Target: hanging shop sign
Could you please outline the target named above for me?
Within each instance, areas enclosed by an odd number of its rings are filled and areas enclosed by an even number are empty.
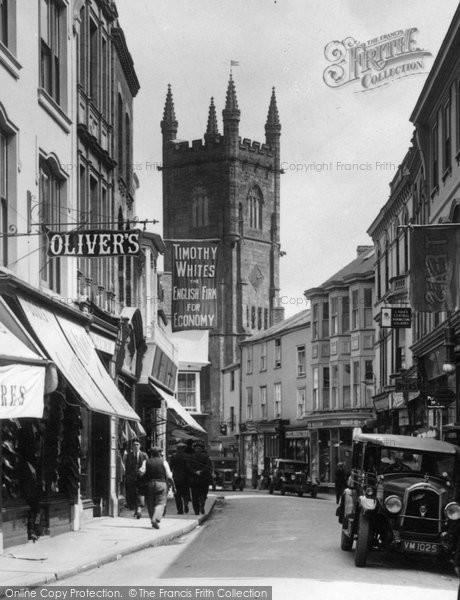
[[[170,247],[172,262],[172,330],[177,331],[199,329],[211,329],[217,326],[217,287],[216,283],[217,267],[218,243],[197,240],[195,241],[183,241],[171,242]]]
[[[45,367],[41,366],[14,364],[9,365],[0,366],[0,420],[5,419],[30,418],[42,418],[43,414],[44,403]]]
[[[50,257],[71,256],[93,258],[100,258],[118,256],[136,256],[140,254],[141,250],[140,238],[141,234],[141,230],[99,230],[81,230],[69,232],[61,232],[47,231],[48,244],[47,255]]]
[[[381,309],[381,327],[398,328],[411,328],[411,308],[405,307],[387,307]]]
[[[417,311],[428,312],[437,312],[447,310],[457,310],[460,306],[460,292],[458,268],[458,257],[460,253],[460,228],[456,225],[419,226],[413,226],[411,237],[411,255],[410,298],[412,307]]]
[[[397,378],[395,381],[395,392],[419,392],[419,383],[417,378]]]

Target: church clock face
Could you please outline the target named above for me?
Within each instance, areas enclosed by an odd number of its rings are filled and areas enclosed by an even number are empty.
[[[253,268],[249,276],[249,280],[254,289],[257,290],[260,286],[264,279],[263,273],[262,272],[259,266],[256,264]]]

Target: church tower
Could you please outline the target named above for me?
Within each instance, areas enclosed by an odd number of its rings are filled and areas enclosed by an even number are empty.
[[[223,128],[220,134],[214,97],[210,101],[206,130],[203,138],[189,142],[178,139],[178,129],[171,87],[168,88],[161,129],[163,138],[163,235],[166,240],[210,239],[219,241],[218,290],[218,311],[216,328],[209,330],[209,359],[211,364],[203,370],[201,377],[201,398],[202,412],[207,415],[204,425],[211,442],[220,440],[221,369],[239,360],[238,344],[244,338],[270,326],[283,318],[283,310],[279,305],[280,209],[280,139],[281,129],[274,87],[272,91],[265,127],[265,143],[243,139],[239,135],[240,117],[235,83],[230,72],[222,116]],[[169,256],[165,255],[165,277],[172,271]]]

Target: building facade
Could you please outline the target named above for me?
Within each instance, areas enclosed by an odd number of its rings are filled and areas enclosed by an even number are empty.
[[[239,431],[240,447],[240,459],[242,470],[247,482],[257,485],[260,476],[268,473],[273,465],[273,459],[278,457],[305,460],[309,459],[309,433],[303,425],[303,418],[312,410],[312,405],[307,367],[310,363],[311,335],[310,311],[305,310],[267,329],[248,338],[241,343],[241,381],[240,385],[241,407]]]
[[[421,184],[412,175],[420,172],[420,155],[413,146],[406,155],[390,185],[390,195],[388,201],[382,208],[368,231],[374,242],[375,258],[374,319],[376,323],[375,386],[374,406],[376,413],[376,431],[406,434],[411,434],[423,425],[423,413],[420,396],[415,385],[417,378],[417,368],[412,359],[412,319],[403,327],[391,320],[392,310],[409,309],[410,224],[414,222],[414,215],[421,213],[414,202],[414,197]],[[409,389],[412,382],[412,391]]]
[[[123,498],[121,457],[132,436],[143,435],[148,444],[166,441],[167,404],[149,385],[162,384],[174,394],[177,363],[174,346],[158,320],[157,256],[165,250],[161,237],[143,233],[137,255],[89,258],[76,250],[68,255],[50,257],[47,233],[68,234],[88,231],[88,249],[94,235],[106,235],[101,254],[106,254],[111,232],[130,232],[137,181],[132,172],[132,141],[133,99],[140,87],[118,18],[115,3],[108,0],[42,0],[28,3],[3,0],[0,5],[0,283],[2,334],[16,337],[39,351],[39,358],[46,363],[47,378],[40,397],[42,419],[35,415],[14,420],[0,415],[2,447],[1,475],[3,488],[0,527],[0,546],[6,547],[39,537],[81,527],[86,519],[104,514],[117,515]],[[1,347],[0,367],[11,368],[17,363],[32,367],[26,356],[12,357]],[[147,366],[147,338],[154,347],[153,365]],[[143,374],[150,393],[146,400],[139,385]]]
[[[372,246],[358,246],[356,258],[320,286],[306,291],[305,295],[311,303],[311,359],[309,376],[312,402],[312,411],[305,420],[305,426],[310,433],[312,471],[323,485],[332,483],[337,462],[342,461],[350,468],[353,429],[370,426],[373,413],[374,374],[373,370],[374,350],[373,298],[374,290],[374,252]]]
[[[281,129],[274,90],[272,95],[265,127],[265,144],[239,138],[240,113],[234,81],[230,75],[223,115],[223,133],[220,133],[213,98],[210,103],[207,127],[203,140],[195,140],[191,144],[177,139],[178,127],[171,89],[168,90],[161,128],[163,137],[163,217],[165,241],[182,240],[213,240],[219,243],[218,275],[217,324],[209,333],[209,366],[202,369],[200,380],[201,395],[200,404],[210,442],[217,445],[220,441],[222,382],[222,369],[238,360],[238,344],[244,337],[273,324],[280,310],[278,298],[279,280],[280,133]],[[167,253],[165,257],[165,275],[171,273],[171,260]]]
[[[432,282],[449,281],[443,266],[453,259],[452,249],[442,250],[438,269],[431,261],[437,260],[425,241],[422,246],[413,240],[423,230],[436,237],[436,229],[448,224],[451,229],[443,230],[444,239],[437,238],[439,248],[447,248],[447,238],[455,236],[460,219],[460,206],[458,200],[460,181],[459,158],[460,148],[459,58],[456,49],[460,39],[460,9],[457,10],[410,118],[415,127],[412,144],[390,185],[390,197],[368,230],[375,244],[376,260],[376,320],[378,325],[377,360],[377,393],[375,400],[379,430],[435,437],[458,443],[458,421],[459,317],[457,307],[448,307],[443,291],[432,296],[436,303],[421,309],[413,306],[415,300],[420,308],[420,298],[415,298],[416,279],[431,277]],[[408,328],[382,327],[381,308],[404,305],[412,309],[412,326]],[[419,255],[424,256],[423,272],[415,272],[414,260]],[[398,392],[398,379],[403,390]]]

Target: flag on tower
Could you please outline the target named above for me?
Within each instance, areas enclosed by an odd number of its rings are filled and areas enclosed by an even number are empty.
[[[239,66],[239,61],[237,61],[231,60],[231,67],[235,66]]]

